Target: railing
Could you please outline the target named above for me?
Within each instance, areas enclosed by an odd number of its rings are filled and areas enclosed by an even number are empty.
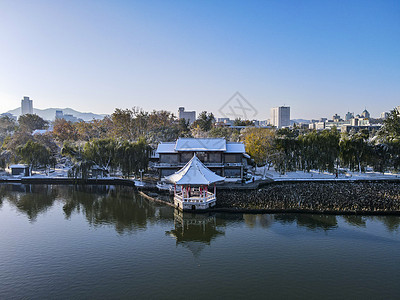
[[[236,166],[234,167],[239,167],[243,164],[241,163],[225,163],[225,166],[231,167]]]
[[[243,164],[241,163],[213,163],[207,162],[203,164],[208,167],[231,167],[233,166],[238,167],[239,167]],[[173,168],[177,168],[182,167],[186,165],[186,163],[156,163],[153,165],[157,168],[168,167]]]
[[[206,192],[204,196],[202,195],[197,195],[188,197],[184,197],[182,194],[183,193],[175,193],[175,198],[183,202],[197,203],[201,203],[209,201],[215,199],[215,194],[210,192]]]

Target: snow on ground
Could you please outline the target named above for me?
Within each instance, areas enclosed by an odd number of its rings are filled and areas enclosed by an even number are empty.
[[[138,180],[134,180],[135,186],[143,186],[146,184],[143,182]]]
[[[34,171],[31,177],[36,178],[61,178],[68,177],[68,172],[70,168],[68,167],[62,167],[64,168],[60,168],[50,169],[50,172],[48,171],[47,170],[48,174],[47,176],[46,171]]]
[[[396,179],[400,179],[400,174],[386,173],[383,174],[378,172],[368,171],[365,173],[347,171],[342,174],[338,174],[338,178],[336,178],[336,174],[325,172],[321,172],[313,170],[309,172],[298,171],[294,172],[288,172],[282,175],[278,172],[276,172],[272,167],[268,170],[264,167],[258,167],[256,170],[256,174],[270,178],[276,181],[285,181],[308,180],[314,180],[312,181],[325,180],[339,181],[348,180],[379,180]]]
[[[319,172],[314,170],[309,172],[298,171],[294,172],[289,172],[282,175],[277,172],[271,167],[269,170],[265,167],[257,167],[254,175],[250,179],[246,181],[246,184],[251,183],[255,180],[260,180],[264,178],[269,178],[275,181],[300,181],[307,180],[311,181],[326,180],[338,181],[353,180],[377,180],[400,179],[400,174],[386,173],[378,173],[370,170],[365,173],[353,172],[347,171],[341,174],[338,174],[338,178],[336,178],[336,174],[325,172]],[[67,178],[69,167],[60,167],[55,169],[51,169],[49,174],[47,176],[45,171],[34,171],[31,178]],[[15,179],[22,178],[22,176],[10,176],[11,170],[7,170],[4,172],[0,172],[0,179],[6,180],[13,178]],[[236,178],[226,178],[224,182],[231,183],[240,182],[240,179]],[[143,186],[147,183],[135,179],[132,179],[135,183],[136,186]],[[102,177],[105,179],[114,179],[120,177]]]

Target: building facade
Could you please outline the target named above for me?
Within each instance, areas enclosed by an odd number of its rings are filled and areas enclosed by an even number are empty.
[[[380,114],[380,118],[382,119],[385,119],[390,115],[389,112],[383,112]]]
[[[348,121],[352,119],[353,117],[354,119],[354,114],[355,113],[347,112],[345,116],[345,120]]]
[[[33,101],[29,99],[29,97],[24,96],[22,100],[21,101],[21,115],[29,114],[33,114]]]
[[[187,164],[193,156],[195,154],[206,167],[220,176],[235,178],[243,178],[247,168],[247,159],[250,158],[245,152],[245,148],[243,143],[228,142],[222,138],[206,138],[202,139],[190,138],[180,138],[175,142],[160,143],[157,148],[156,153],[159,156],[158,161],[155,165],[159,172],[159,178],[171,175]]]
[[[55,119],[63,119],[68,122],[72,122],[73,123],[83,120],[76,117],[71,114],[64,114],[62,110],[56,110]]]
[[[286,127],[290,126],[290,107],[286,106],[282,106],[278,107],[275,107],[271,108],[271,125],[272,125],[278,128]]]
[[[196,112],[194,111],[185,111],[185,108],[183,107],[179,107],[178,112],[178,119],[184,119],[189,122],[189,125],[195,122],[196,118]]]
[[[370,119],[370,114],[366,109],[362,112],[361,117],[366,119]]]

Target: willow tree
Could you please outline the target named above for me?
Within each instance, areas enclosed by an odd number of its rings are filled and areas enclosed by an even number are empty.
[[[118,147],[116,151],[117,159],[117,161],[122,173],[124,177],[130,177],[135,171],[137,163],[137,152],[135,143],[132,143],[127,141],[123,141]]]
[[[299,156],[299,169],[309,171],[313,169],[323,171],[334,172],[338,168],[339,146],[340,135],[336,128],[329,130],[324,130],[320,132],[313,131],[298,137],[299,143],[299,148],[298,152]]]
[[[114,169],[117,165],[116,157],[116,153],[118,142],[114,139],[109,138],[107,139],[94,139],[86,143],[83,148],[83,155],[85,160],[90,161],[100,167],[104,169]]]
[[[73,144],[70,142],[65,142],[61,150],[61,154],[70,158],[73,164],[72,168],[69,170],[68,175],[69,177],[86,179],[88,176],[91,168],[94,162],[86,160],[82,146],[78,144]]]
[[[42,167],[48,167],[52,163],[54,163],[54,159],[52,159],[50,150],[43,145],[34,141],[28,141],[26,144],[17,148],[17,153],[21,161],[29,165],[31,173],[33,168]]]
[[[350,169],[350,170],[355,171],[364,172],[367,165],[368,157],[370,148],[365,137],[361,133],[350,135],[343,135],[341,139],[339,144],[340,148],[340,157],[342,164]]]

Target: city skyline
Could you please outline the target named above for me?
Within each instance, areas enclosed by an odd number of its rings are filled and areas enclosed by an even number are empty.
[[[244,104],[240,102],[240,106],[236,106],[237,111],[232,114],[232,118],[230,118],[220,110],[218,112],[212,111],[208,111],[208,113],[213,113],[216,120],[228,120],[233,121],[237,119],[259,121],[270,121],[271,123],[279,128],[289,126],[291,120],[303,120],[313,122],[317,120],[331,120],[335,119],[340,120],[348,120],[355,117],[362,117],[368,119],[385,119],[390,114],[390,110],[382,113],[378,116],[372,116],[366,108],[360,113],[347,111],[344,117],[335,113],[331,119],[327,116],[321,116],[312,119],[296,118],[290,118],[290,107],[288,106],[270,107],[270,116],[266,119],[248,118],[245,114],[244,117],[240,114],[240,110],[250,110],[242,105]],[[25,95],[21,101],[21,107],[1,113],[0,114],[9,113],[17,117],[24,114],[29,113],[37,114],[41,115],[44,111],[55,110],[55,114],[57,119],[57,112],[62,114],[64,109],[75,111],[80,114],[92,116],[95,118],[101,117],[101,118],[107,115],[111,115],[111,113],[105,114],[96,114],[92,112],[82,112],[76,111],[71,107],[62,108],[58,107],[37,108],[33,106],[33,100],[26,96]],[[178,119],[184,118],[189,120],[189,124],[192,124],[196,119],[196,114],[202,112],[192,111],[188,111],[183,107],[179,107],[177,112],[166,110],[174,115]],[[283,126],[279,125],[282,122],[278,120],[280,113],[273,111],[284,108],[288,110],[284,117],[285,121]],[[65,116],[73,116],[72,114],[68,114]],[[34,112],[38,110],[42,113]],[[395,108],[399,109],[400,105]],[[27,106],[29,101],[29,109]],[[232,106],[231,109],[235,109]],[[221,113],[223,117],[221,119]]]
[[[342,116],[348,111],[360,114],[366,107],[373,117],[379,117],[382,112],[391,110],[399,104],[400,86],[400,40],[400,4],[395,1],[350,1],[345,5],[324,1],[288,2],[202,2],[150,1],[145,3],[120,1],[110,2],[102,1],[90,2],[10,1],[0,3],[0,37],[3,46],[0,50],[0,113],[16,108],[25,94],[35,100],[34,108],[69,107],[82,111],[111,114],[115,108],[140,107],[148,111],[165,109],[176,114],[179,106],[198,112],[205,110],[219,116],[218,111],[238,90],[257,111],[256,120],[270,119],[270,107],[291,106],[291,118],[313,119],[338,114]]]

